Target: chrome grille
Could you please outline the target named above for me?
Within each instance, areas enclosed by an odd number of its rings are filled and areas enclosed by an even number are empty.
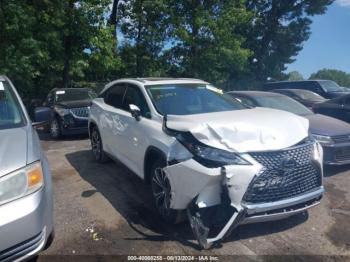
[[[350,142],[350,133],[349,135],[345,135],[335,136],[331,137],[335,144],[336,143],[346,143]]]
[[[249,203],[260,203],[273,202],[294,197],[313,190],[321,186],[322,182],[322,176],[320,168],[312,161],[312,157],[314,145],[311,143],[282,151],[251,153],[251,156],[264,166],[262,172],[257,176],[253,180],[249,186],[247,191],[243,199],[244,202]],[[283,163],[284,159],[293,159],[295,166],[291,168],[287,168],[283,167]]]
[[[90,110],[89,107],[83,107],[81,108],[74,108],[70,109],[72,113],[75,117],[82,118],[88,118]]]

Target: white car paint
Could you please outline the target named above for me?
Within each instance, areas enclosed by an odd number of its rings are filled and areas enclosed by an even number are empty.
[[[144,168],[147,149],[151,147],[156,148],[167,156],[168,163],[175,159],[177,163],[169,165],[163,169],[168,176],[171,186],[171,208],[179,210],[188,208],[191,202],[196,198],[196,205],[201,209],[221,204],[221,198],[224,188],[228,188],[231,205],[238,211],[230,219],[218,236],[211,239],[206,239],[206,243],[220,240],[239,216],[239,213],[248,209],[242,199],[253,179],[258,176],[265,170],[262,164],[250,156],[249,152],[266,152],[284,150],[296,145],[308,137],[308,120],[290,113],[273,109],[259,108],[191,115],[168,115],[165,124],[163,116],[158,113],[145,89],[145,85],[152,84],[209,84],[200,80],[190,79],[151,80],[143,79],[125,79],[112,82],[105,87],[102,93],[118,83],[129,83],[137,86],[142,93],[150,110],[151,119],[143,117],[138,121],[129,112],[107,105],[102,98],[95,99],[91,108],[89,122],[97,125],[101,135],[104,150],[110,155],[122,162],[141,178],[145,179],[146,175]],[[249,161],[252,165],[229,165],[216,168],[207,168],[192,158],[193,156],[176,138],[164,130],[164,123],[169,130],[191,132],[196,139],[206,145],[227,151],[239,153],[242,158]],[[318,200],[322,194],[323,186],[306,198],[301,197],[288,199],[282,202],[268,203],[264,210],[272,210],[295,205],[307,200],[314,199]],[[322,177],[322,148],[315,143],[312,160],[319,164]],[[279,219],[297,213],[298,209],[291,212],[286,212],[272,216],[259,216],[260,220]],[[191,218],[190,220],[192,227],[195,222]],[[243,218],[239,223],[245,223]],[[255,220],[251,216],[249,220]],[[255,210],[259,210],[254,205]],[[205,243],[200,244],[205,247]]]

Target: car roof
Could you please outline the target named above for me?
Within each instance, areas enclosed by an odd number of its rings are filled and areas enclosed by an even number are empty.
[[[319,82],[334,81],[332,80],[318,79],[314,79],[312,80],[299,80],[291,81],[287,80],[285,81],[281,81],[269,82],[263,84],[265,85],[273,84],[284,83],[298,83],[313,82]]]
[[[203,83],[208,84],[208,83],[202,80],[193,78],[181,78],[153,77],[147,77],[143,78],[128,78],[116,80],[115,82],[124,81],[136,81],[141,83],[145,85],[155,85],[162,84],[181,83]]]
[[[287,91],[287,92],[289,91],[293,93],[299,93],[303,92],[308,93],[316,93],[314,92],[309,90],[303,89],[274,89],[276,90],[272,90],[272,92]]]
[[[89,88],[55,88],[53,89],[49,92],[54,91],[62,91],[77,90],[93,90]]]
[[[230,91],[232,92],[228,92],[228,94],[233,94],[249,96],[253,97],[266,96],[274,96],[276,97],[285,96],[282,94],[272,92],[258,91]]]
[[[170,78],[155,77],[151,78],[126,78],[120,79],[110,82],[105,86],[101,92],[102,93],[104,92],[112,86],[118,83],[131,83],[135,84],[136,83],[147,86],[148,85],[156,85],[177,84],[209,84],[209,83],[199,79],[189,78]]]

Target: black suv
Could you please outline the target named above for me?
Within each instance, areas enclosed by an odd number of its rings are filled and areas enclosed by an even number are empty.
[[[45,129],[50,132],[52,138],[57,139],[63,135],[81,134],[88,133],[88,118],[92,99],[97,97],[96,93],[87,88],[69,88],[65,89],[54,89],[50,91],[43,105],[51,108],[51,117],[49,125]]]
[[[311,91],[316,93],[320,95],[325,98],[330,99],[338,97],[346,94],[350,94],[349,89],[340,86],[333,81],[329,80],[308,80],[304,81],[287,81],[277,82],[265,83],[263,87],[266,91],[277,89],[303,89]]]

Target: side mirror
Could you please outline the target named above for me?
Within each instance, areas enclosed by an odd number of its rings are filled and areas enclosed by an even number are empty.
[[[141,112],[140,108],[137,106],[133,104],[130,104],[129,107],[131,114],[138,122],[140,120]]]
[[[34,109],[34,119],[33,126],[36,127],[41,127],[47,124],[51,119],[51,112],[52,112],[50,108],[46,107],[38,107]]]

